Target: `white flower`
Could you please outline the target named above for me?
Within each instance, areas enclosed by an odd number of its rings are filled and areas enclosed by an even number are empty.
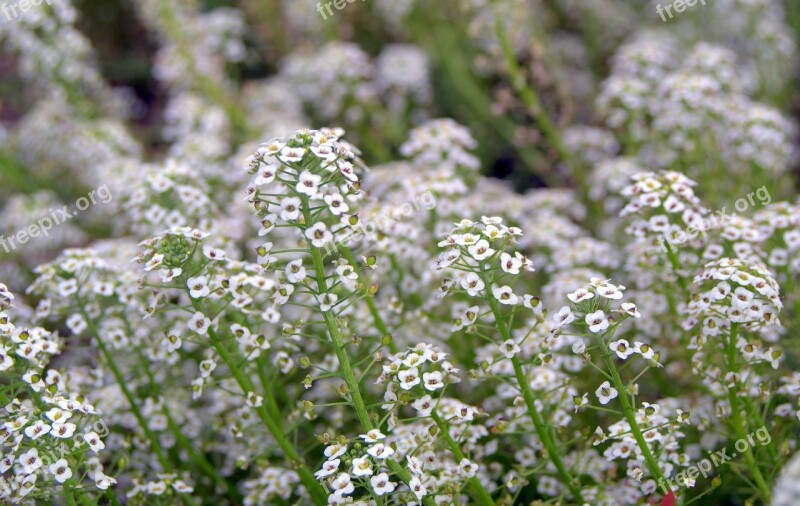
[[[293,197],[282,198],[280,205],[280,211],[279,215],[282,220],[286,221],[297,220],[300,215],[300,210],[301,202],[299,198]]]
[[[443,376],[441,372],[437,371],[429,373],[423,373],[423,384],[426,390],[433,391],[443,388]]]
[[[374,476],[369,480],[376,495],[381,496],[387,493],[389,493],[395,490],[396,483],[389,480],[387,473],[381,473],[376,476]]]
[[[646,359],[650,359],[654,358],[655,352],[652,347],[647,344],[640,342],[636,341],[634,344],[634,351],[639,354]]]
[[[287,280],[291,283],[295,283],[302,282],[307,276],[307,272],[303,265],[302,259],[298,259],[288,263],[285,269]]]
[[[618,393],[616,389],[610,386],[609,381],[604,381],[598,388],[595,393],[598,398],[600,403],[604,405],[608,403],[611,400],[617,397]]]
[[[390,457],[395,453],[394,449],[381,443],[377,443],[369,448],[366,452],[371,455],[377,459],[386,459]]]
[[[491,256],[495,253],[495,250],[491,248],[489,243],[486,239],[481,239],[476,243],[468,247],[468,251],[473,258],[479,261],[487,258]]]
[[[325,203],[326,203],[331,211],[334,215],[338,216],[349,211],[349,207],[344,201],[344,199],[341,194],[336,193],[334,194],[326,195],[324,198]]]
[[[521,259],[515,256],[513,258],[509,253],[503,252],[500,257],[500,261],[502,269],[507,273],[516,275],[520,272],[519,270],[523,263]]]
[[[369,443],[374,443],[386,438],[387,437],[377,429],[372,429],[366,434],[359,435],[360,437]]]
[[[512,340],[510,339],[499,345],[500,352],[507,358],[510,359],[517,355],[520,351],[520,347]]]
[[[371,466],[371,460],[365,456],[363,457],[353,459],[352,464],[352,474],[357,477],[366,476],[370,476],[373,474],[373,470]]]
[[[72,423],[66,423],[54,422],[51,428],[50,435],[58,438],[65,439],[72,437],[76,429],[76,425]]]
[[[601,310],[595,311],[597,312],[587,314],[585,317],[585,321],[588,326],[589,324],[589,330],[594,333],[599,332],[608,328],[609,324],[608,320],[605,317],[605,313]]]
[[[427,494],[427,490],[424,486],[418,476],[413,476],[408,485],[411,491],[414,493],[418,500],[420,500]]]
[[[225,251],[219,248],[215,248],[209,245],[203,245],[203,255],[207,258],[211,260],[215,260],[219,261],[224,260],[227,258]]]
[[[630,347],[628,341],[623,339],[622,339],[609,343],[609,348],[613,351],[622,359],[626,359],[632,354],[636,352],[635,348]]]
[[[302,148],[292,148],[287,146],[283,148],[280,152],[279,159],[285,163],[300,162],[303,158],[305,156],[306,150]]]
[[[104,490],[108,489],[112,485],[117,483],[116,479],[115,479],[106,475],[100,471],[97,471],[94,476],[95,484],[99,489]]]
[[[69,466],[67,461],[65,459],[61,459],[56,462],[48,467],[49,471],[54,475],[55,479],[58,483],[63,483],[72,477],[73,475],[72,471]]]
[[[321,469],[315,472],[315,478],[320,479],[329,476],[336,472],[338,469],[341,461],[337,458],[338,459],[329,460],[323,463],[323,465]]]
[[[32,439],[35,440],[44,435],[48,434],[51,430],[51,426],[45,423],[41,420],[37,420],[34,424],[27,427],[24,431],[27,436]]]
[[[484,289],[485,285],[484,283],[476,273],[469,273],[466,277],[461,280],[461,286],[467,291],[470,296],[477,296],[480,291]]]
[[[188,322],[188,328],[193,331],[201,335],[206,335],[207,331],[211,324],[211,320],[206,317],[202,312],[196,312]]]
[[[501,287],[492,287],[492,292],[494,296],[499,302],[503,304],[514,305],[519,302],[519,298],[515,295],[510,287],[506,285]]]
[[[614,300],[622,298],[623,294],[620,290],[621,287],[618,287],[611,284],[604,283],[596,288],[598,294],[603,297]]]
[[[568,299],[574,303],[578,303],[584,300],[592,299],[595,295],[590,291],[584,288],[579,288],[579,289],[567,295]]]
[[[641,316],[638,310],[636,305],[632,303],[622,303],[620,307],[621,307],[622,311],[628,315],[634,318],[640,318]]]
[[[187,285],[190,290],[190,296],[193,298],[200,298],[208,296],[210,292],[210,288],[208,285],[208,281],[207,277],[203,276],[199,276],[187,279]]]
[[[92,431],[85,433],[83,437],[84,440],[95,453],[105,448],[105,444],[103,442],[100,438],[99,435]]]
[[[420,416],[427,416],[431,414],[434,404],[432,397],[430,395],[426,395],[414,401],[412,405],[414,409],[418,412]]]
[[[744,309],[748,307],[753,299],[755,295],[751,291],[743,287],[738,287],[733,291],[732,302],[733,307],[740,309]]]
[[[329,459],[334,459],[344,454],[347,450],[347,446],[335,443],[328,446],[324,451],[324,455]]]
[[[568,306],[564,306],[560,308],[557,314],[553,315],[554,323],[555,328],[559,328],[572,322],[575,320],[575,317],[571,310]]]
[[[474,477],[477,472],[478,467],[469,460],[463,457],[459,464],[459,471],[461,475],[466,478],[470,478]]]
[[[586,347],[585,342],[581,339],[577,339],[573,344],[571,349],[573,353],[578,354],[583,354],[585,351]]]
[[[321,181],[321,176],[314,174],[307,170],[305,170],[300,174],[298,182],[295,188],[296,192],[312,196],[316,195],[319,191],[318,186]]]
[[[338,295],[331,293],[323,293],[325,294],[320,294],[319,298],[319,302],[321,311],[326,312],[330,310],[338,301]]]
[[[420,383],[419,372],[416,366],[408,369],[398,372],[398,378],[400,381],[400,387],[405,390],[409,390],[416,385]]]
[[[42,460],[38,457],[38,449],[32,447],[30,450],[20,456],[18,461],[22,466],[25,474],[31,474],[42,466],[43,464]]]
[[[320,248],[329,242],[333,240],[333,236],[330,231],[327,230],[327,226],[323,222],[319,222],[305,230],[305,235],[311,242],[314,247]]]

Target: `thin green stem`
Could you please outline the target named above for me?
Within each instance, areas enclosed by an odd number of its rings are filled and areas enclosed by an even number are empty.
[[[449,432],[448,426],[434,410],[431,415],[439,430],[447,442],[457,461],[461,461],[465,457],[459,445],[452,437]],[[473,477],[468,481],[471,487],[477,496],[480,504],[487,505],[494,505],[495,503],[491,496],[478,479],[477,477]]]
[[[644,437],[636,419],[635,410],[628,397],[626,386],[622,381],[608,346],[600,334],[595,334],[602,355],[608,369],[611,374],[613,382],[618,393],[618,397],[622,405],[624,415],[630,426],[631,432],[644,457],[647,466],[653,476],[659,484],[664,484],[665,487],[669,488],[669,484],[663,474]]]
[[[737,358],[737,350],[736,343],[738,336],[738,323],[731,323],[731,327],[727,352],[728,364],[728,370],[735,375],[735,382],[728,390],[728,394],[731,410],[731,421],[737,437],[741,440],[746,440],[748,433],[741,414],[741,409],[738,398],[739,394],[739,387],[738,378],[740,369]],[[771,504],[771,491],[763,476],[752,452],[747,450],[744,454],[745,460],[765,504]]]
[[[362,397],[359,384],[354,372],[335,316],[331,310],[324,312],[324,321],[339,364],[339,371],[349,391],[351,403],[362,428],[367,432],[375,428]],[[323,258],[320,249],[307,242],[312,258],[318,291],[326,294],[328,290]],[[391,471],[397,475],[404,483],[409,484],[412,478],[411,473],[390,457],[386,462]],[[301,206],[306,226],[313,226],[314,221],[311,215],[309,200],[306,195],[301,195]],[[423,501],[426,505],[433,506],[434,501],[426,496]]]
[[[572,494],[575,500],[580,504],[584,503],[578,484],[566,468],[561,458],[556,445],[545,422],[535,404],[535,399],[531,390],[529,381],[517,356],[513,356],[511,360],[515,372],[515,376],[520,389],[529,414],[533,422],[538,435],[547,452],[547,456],[553,463],[564,484]],[[511,339],[511,335],[505,323],[503,314],[496,299],[490,293],[486,298],[494,315],[500,333],[504,341]],[[491,279],[483,279],[486,286],[491,287]],[[482,270],[481,277],[486,278]]]
[[[285,455],[297,471],[303,484],[311,496],[315,504],[327,504],[327,494],[303,461],[292,444],[287,438],[279,424],[268,413],[266,408],[263,404],[255,409],[260,418],[274,438]],[[238,365],[238,363],[227,349],[213,328],[208,328],[208,335],[213,347],[225,363],[239,386],[245,393],[257,391],[250,379]],[[197,300],[193,298],[192,303],[197,311],[202,311],[202,308]]]

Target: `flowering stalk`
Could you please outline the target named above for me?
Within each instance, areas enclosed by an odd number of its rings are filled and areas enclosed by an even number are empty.
[[[737,360],[737,344],[739,323],[731,323],[727,356],[729,369],[733,385],[728,388],[728,394],[731,410],[731,421],[733,425],[736,436],[741,440],[746,440],[748,432],[745,422],[742,418],[739,403],[739,375],[740,367]],[[763,476],[752,452],[747,450],[744,454],[745,460],[752,474],[763,500],[765,504],[771,504],[771,491]]]
[[[452,437],[449,432],[448,424],[444,421],[435,410],[431,410],[431,416],[443,437],[444,437],[449,447],[458,461],[462,461],[465,457],[458,443]],[[477,477],[471,477],[468,482],[478,497],[481,504],[488,505],[494,505],[495,503],[491,496]]]
[[[619,398],[623,408],[624,415],[630,426],[631,432],[635,439],[645,459],[649,470],[657,480],[658,483],[668,483],[664,477],[658,464],[645,440],[636,418],[635,410],[628,397],[628,391],[626,386],[621,379],[619,372],[610,353],[610,349],[605,337],[599,334],[595,334],[597,343],[616,389],[619,393]],[[615,326],[608,333],[610,339],[617,327]]]
[[[545,422],[535,405],[535,400],[526,376],[519,358],[515,355],[511,359],[517,382],[521,390],[529,414],[534,424],[537,433],[547,452],[547,456],[555,466],[562,480],[573,495],[576,501],[582,504],[584,501],[575,480],[566,468],[560,457],[557,446],[551,435]],[[493,297],[487,297],[490,307],[495,318],[498,329],[504,341],[510,341],[511,337],[498,303]],[[492,287],[491,280],[484,277],[486,270],[481,271],[483,282]]]
[[[324,319],[326,328],[339,363],[340,372],[350,394],[350,400],[359,422],[364,430],[368,432],[375,429],[374,425],[361,395],[360,387],[355,375],[333,311],[324,311]],[[328,286],[325,274],[324,263],[321,250],[309,241],[307,245],[311,254],[318,293],[328,293]],[[408,485],[411,481],[412,477],[410,472],[391,458],[387,458],[386,462],[389,469]],[[307,229],[313,227],[314,223],[308,197],[304,195],[297,195],[300,197],[302,212]],[[423,503],[432,505],[433,501],[429,498],[424,498]]]
[[[169,472],[172,468],[171,464],[164,454],[158,439],[150,429],[137,403],[135,398],[129,388],[128,383],[102,339],[102,335],[93,319],[89,315],[84,305],[79,303],[79,310],[82,315],[95,339],[97,346],[107,363],[112,373],[128,403],[133,414],[140,426],[145,436],[151,444],[152,449],[165,471]]]
[[[545,111],[535,90],[528,86],[523,76],[505,30],[503,20],[499,18],[496,21],[496,33],[508,68],[509,76],[512,85],[519,95],[523,102],[529,109],[542,132],[572,174],[576,174],[572,156],[565,144],[557,128]]]
[[[297,471],[303,484],[306,488],[315,504],[325,504],[327,500],[327,495],[322,487],[315,479],[313,475],[295,449],[293,445],[286,437],[279,423],[272,418],[263,404],[254,408],[262,421],[276,441],[281,449]],[[256,390],[250,378],[243,372],[239,366],[240,361],[235,360],[213,328],[208,328],[208,335],[213,347],[228,367],[233,377],[243,392],[252,392]],[[191,303],[196,311],[203,312],[203,306],[194,298]]]

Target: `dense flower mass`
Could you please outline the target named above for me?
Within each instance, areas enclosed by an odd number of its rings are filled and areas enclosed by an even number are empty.
[[[0,61],[5,72],[0,126],[0,503],[28,505],[517,505],[800,505],[800,229],[797,40],[800,30],[796,6],[785,0],[626,2],[610,0],[374,0],[370,2],[296,0],[213,2],[166,0],[83,2],[52,0],[0,4]]]

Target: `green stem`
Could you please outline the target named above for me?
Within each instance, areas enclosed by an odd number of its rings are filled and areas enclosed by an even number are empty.
[[[344,340],[339,329],[333,310],[324,312],[324,321],[339,363],[339,371],[349,391],[352,405],[361,426],[367,432],[375,428],[362,397],[359,384],[353,370],[345,347]],[[307,242],[311,254],[314,268],[318,292],[327,294],[328,288],[323,259],[320,249]],[[391,458],[387,458],[386,464],[404,483],[409,484],[412,478],[411,473]],[[303,215],[306,227],[311,227],[314,223],[310,207],[309,198],[305,195],[300,195]],[[434,506],[434,501],[426,496],[422,501],[429,506]]]
[[[574,177],[576,168],[571,155],[563,141],[559,131],[544,109],[537,93],[527,83],[523,75],[505,30],[503,20],[498,18],[495,25],[496,33],[508,67],[509,77],[513,87],[532,114],[539,128]]]
[[[365,300],[378,330],[383,336],[391,336],[391,333],[384,321],[382,316],[379,311],[373,297],[368,295]],[[355,257],[351,250],[346,246],[343,245],[340,249],[344,258],[354,267],[356,263]],[[396,353],[398,352],[397,345],[392,339],[388,345],[391,352]]]
[[[631,403],[627,393],[627,389],[621,378],[610,352],[608,345],[600,334],[595,334],[596,340],[602,353],[603,358],[611,374],[613,382],[618,393],[618,397],[622,405],[625,417],[629,424],[631,429],[631,433],[634,437],[645,459],[646,464],[654,478],[657,478],[657,483],[662,484],[669,489],[669,483],[664,476],[646,442],[636,419],[635,410]]]
[[[520,388],[529,414],[534,424],[537,433],[546,450],[548,458],[552,461],[565,486],[569,489],[576,501],[580,504],[584,503],[580,490],[576,484],[576,480],[570,474],[560,457],[557,446],[554,441],[544,420],[535,405],[535,399],[530,388],[530,383],[517,356],[513,356],[511,360],[514,368],[516,380]],[[510,332],[506,326],[502,312],[496,299],[490,293],[486,298],[494,315],[500,333],[504,341],[511,339]],[[486,286],[491,287],[491,280],[483,279]],[[483,271],[480,277],[485,278]]]
[[[431,415],[439,430],[446,440],[457,461],[461,461],[465,457],[459,446],[449,433],[448,426],[434,410]],[[495,503],[491,496],[477,477],[472,477],[468,482],[478,497],[480,504],[487,505],[494,505]]]
[[[142,413],[137,404],[134,396],[128,386],[128,382],[120,370],[102,339],[101,334],[92,318],[89,316],[83,305],[79,305],[79,309],[83,317],[94,336],[98,348],[105,359],[111,371],[130,407],[130,409],[140,426],[145,436],[151,444],[152,449],[165,471],[170,472],[172,468],[171,464],[164,454],[157,437],[150,429]]]
[[[287,458],[296,469],[302,482],[315,504],[327,504],[327,494],[323,488],[317,481],[284,433],[281,427],[267,412],[266,408],[263,404],[255,409],[259,417],[272,435]],[[214,329],[209,327],[208,335],[213,347],[220,356],[227,366],[235,380],[244,393],[255,392],[255,388],[249,377],[240,368],[237,362],[224,345]],[[195,309],[200,312],[202,308],[197,300],[193,299],[192,302]]]
[[[731,408],[731,420],[737,437],[741,440],[746,440],[748,433],[742,417],[738,398],[739,394],[739,385],[738,381],[739,371],[739,365],[737,359],[737,349],[736,344],[738,333],[738,323],[731,323],[728,350],[728,367],[729,371],[735,374],[736,379],[734,385],[728,389],[728,395]],[[771,504],[771,491],[760,470],[751,451],[745,451],[744,457],[763,499],[765,504]]]

